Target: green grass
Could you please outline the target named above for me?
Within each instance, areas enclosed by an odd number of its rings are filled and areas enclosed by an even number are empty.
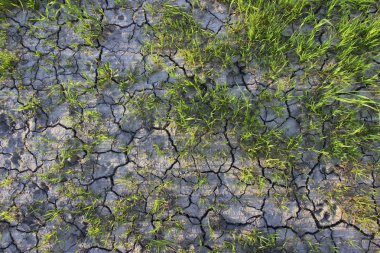
[[[220,60],[224,68],[232,64],[224,59],[238,57],[238,61],[246,64],[254,57],[270,79],[278,77],[274,83],[279,85],[283,82],[288,82],[292,70],[289,64],[289,55],[297,55],[296,61],[305,69],[302,80],[313,77],[319,80],[320,84],[306,93],[303,98],[311,117],[315,117],[314,121],[325,120],[331,105],[336,105],[333,109],[333,125],[329,134],[320,138],[330,140],[330,145],[322,152],[331,157],[339,157],[343,159],[353,159],[360,154],[360,146],[373,143],[378,128],[358,119],[358,111],[368,111],[379,115],[379,90],[377,86],[378,76],[371,69],[373,65],[372,59],[378,55],[379,45],[379,19],[378,14],[352,16],[359,11],[368,12],[376,3],[372,1],[352,1],[340,2],[334,1],[326,3],[327,14],[322,18],[313,13],[319,6],[316,1],[230,1],[230,10],[237,18],[229,27],[227,39],[221,39],[215,34],[200,27],[189,12],[174,6],[166,5],[153,13],[160,16],[162,22],[151,29],[157,39],[147,43],[152,54],[167,50],[176,50],[190,66],[200,70],[194,82],[184,81],[168,87],[173,105],[173,118],[178,128],[201,132],[208,132],[215,127],[221,127],[224,121],[234,122],[233,128],[240,132],[241,140],[257,143],[256,147],[246,147],[251,153],[256,155],[256,150],[264,150],[264,156],[275,153],[283,154],[279,150],[276,140],[283,140],[284,136],[274,129],[270,130],[265,135],[255,136],[263,128],[255,111],[263,102],[251,97],[240,98],[228,94],[227,86],[216,85],[213,89],[206,89],[200,80],[204,77],[219,70],[206,68],[207,64]],[[320,69],[326,54],[332,55],[334,60],[327,63],[325,68]],[[272,101],[276,99],[277,94],[268,92],[265,100]],[[291,25],[295,27],[293,34],[285,36],[284,31]],[[301,141],[288,140],[289,145],[298,146]],[[366,85],[365,89],[358,92],[354,91],[361,85]],[[321,44],[317,37],[322,35],[327,36]],[[287,95],[281,99],[286,100],[293,98]],[[215,48],[223,48],[224,55]]]
[[[192,10],[186,10],[176,6],[165,5],[161,8],[147,8],[162,21],[153,26],[150,31],[154,38],[146,43],[146,50],[154,56],[176,52],[195,75],[190,78],[179,77],[174,82],[166,85],[168,103],[172,105],[167,118],[185,138],[181,149],[190,150],[184,154],[193,153],[203,143],[213,142],[213,136],[221,132],[227,123],[230,134],[236,137],[239,145],[251,159],[263,159],[264,167],[275,169],[273,177],[278,176],[278,183],[286,184],[291,178],[289,174],[306,151],[313,151],[320,155],[323,162],[338,160],[340,164],[359,163],[364,153],[379,154],[380,129],[379,120],[380,112],[379,67],[372,61],[379,56],[380,20],[379,12],[372,11],[380,6],[376,1],[243,1],[224,1],[229,7],[229,11],[234,18],[223,36],[204,29],[194,18]],[[222,71],[233,72],[234,61],[243,66],[251,65],[253,60],[257,71],[263,73],[262,80],[274,88],[263,91],[256,96],[251,95],[242,88],[238,96],[230,92],[232,83],[220,84],[207,82]],[[267,107],[280,117],[286,109],[282,104],[299,98],[303,114],[301,121],[301,135],[288,137],[281,129],[268,127],[260,119],[259,109]],[[358,206],[354,208],[358,216],[351,212],[347,216],[356,217],[353,222],[365,226],[379,219],[372,215],[373,204],[367,204],[368,197],[351,193]],[[371,164],[364,163],[361,167],[347,168],[359,178],[375,170],[363,170]],[[242,183],[253,184],[253,172],[243,170],[241,176]],[[305,89],[302,95],[285,91],[299,88]],[[300,76],[294,77],[295,66],[303,70]],[[372,115],[373,121],[365,120],[359,115]],[[315,83],[309,88],[303,88],[311,79]],[[325,12],[315,13],[321,5]]]
[[[29,9],[27,8],[33,9],[38,7],[38,0],[2,0],[0,3],[0,12],[6,11],[9,10],[16,8]]]
[[[14,64],[16,63],[17,59],[16,55],[6,50],[2,51],[0,51],[0,81],[4,79],[11,74],[14,69]]]

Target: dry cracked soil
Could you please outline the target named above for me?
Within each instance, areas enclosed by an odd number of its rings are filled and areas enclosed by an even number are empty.
[[[167,93],[180,77],[191,79],[197,73],[185,64],[182,56],[162,49],[159,60],[152,58],[145,44],[155,36],[147,30],[161,20],[146,7],[150,1],[126,1],[117,4],[110,0],[92,0],[84,8],[87,13],[68,6],[63,12],[53,5],[42,11],[15,9],[3,15],[3,29],[8,35],[5,49],[16,54],[11,73],[0,81],[0,252],[10,252],[270,252],[377,252],[380,248],[379,219],[364,227],[349,214],[350,209],[356,212],[349,197],[334,198],[342,187],[358,194],[378,191],[380,184],[376,171],[355,180],[339,162],[322,160],[322,155],[312,150],[304,150],[291,165],[278,168],[263,157],[250,157],[234,133],[233,121],[223,120],[216,121],[219,126],[210,134],[192,136],[191,132],[182,131],[170,119],[172,107],[179,106]],[[292,99],[266,102],[257,109],[262,124],[272,129],[280,129],[285,136],[296,137],[303,134],[302,127],[306,116],[298,96],[313,85],[306,84],[284,91],[294,95]],[[211,75],[205,83],[226,83],[230,94],[250,96],[264,95],[266,90],[275,91],[254,67],[234,65],[234,70]],[[195,19],[203,29],[215,34],[223,34],[232,18],[227,5],[216,1],[201,1],[202,7],[193,12]],[[170,3],[191,13],[193,2],[180,0]],[[373,193],[371,201],[375,203],[375,214],[378,213],[379,196]],[[163,3],[154,0],[152,7],[159,9]],[[363,154],[363,161],[377,158]],[[280,114],[273,110],[273,103],[281,110]],[[369,121],[370,115],[362,115]],[[194,117],[185,120],[193,122]]]

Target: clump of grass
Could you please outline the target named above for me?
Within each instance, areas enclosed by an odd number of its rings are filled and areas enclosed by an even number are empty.
[[[17,62],[17,58],[16,55],[11,52],[10,52],[7,50],[2,50],[4,51],[0,51],[0,81],[7,77],[8,75],[12,73],[15,67],[15,63]]]
[[[282,34],[285,29],[294,21],[301,17],[305,8],[310,5],[305,1],[261,1],[246,1],[238,0],[236,1],[230,1],[230,5],[236,16],[236,22],[232,23],[230,29],[230,33],[234,35],[234,39],[238,44],[242,46],[239,53],[245,56],[244,59],[246,63],[256,56],[262,65],[263,64],[271,69],[276,74],[287,65],[288,60],[285,56],[289,49],[289,44],[286,39]]]
[[[13,9],[14,8],[30,9],[34,9],[38,7],[38,1],[36,0],[2,0],[0,3],[0,12],[2,12]]]
[[[249,249],[254,251],[252,252],[267,252],[271,250],[275,250],[278,245],[276,244],[278,244],[277,240],[278,236],[276,233],[270,234],[266,234],[262,231],[256,228],[251,229],[253,230],[237,235],[234,235],[234,242],[232,242],[232,244],[227,244],[226,247],[230,246],[231,247],[233,243],[238,245],[244,249]]]
[[[28,115],[27,116],[31,118],[35,116],[39,107],[41,106],[41,102],[39,97],[36,96],[32,96],[29,100],[27,100],[20,105],[15,110],[24,112]]]
[[[330,203],[332,200],[339,204],[339,206],[342,210],[342,218],[353,224],[358,225],[361,229],[367,233],[375,235],[379,235],[379,225],[380,217],[377,211],[379,207],[375,200],[378,196],[377,190],[371,187],[365,186],[358,186],[352,182],[348,182],[338,183],[332,190],[325,193],[329,198]],[[364,164],[357,164],[356,166],[364,167],[369,166]],[[351,166],[349,165],[342,165],[345,166]]]
[[[0,27],[5,30],[1,31],[0,32],[0,50],[1,48],[0,55],[0,81],[4,80],[7,77],[12,74],[15,68],[15,66],[17,62],[17,56],[15,52],[12,52],[7,49],[6,48],[8,37],[6,30],[9,24],[5,21],[7,20],[0,19],[1,23]]]
[[[188,129],[195,125],[201,131],[214,131],[216,127],[222,127],[224,122],[228,120],[234,121],[238,115],[239,111],[242,106],[242,101],[235,96],[229,93],[227,86],[218,84],[213,88],[209,89],[203,84],[197,81],[193,82],[188,80],[184,80],[180,83],[178,83],[168,88],[168,93],[173,104],[173,108],[172,112],[174,116],[172,118],[175,122],[177,126],[183,129]]]
[[[57,20],[58,16],[62,15],[61,17],[65,19],[65,25],[73,30],[76,37],[81,39],[89,46],[93,47],[98,46],[99,40],[102,36],[103,32],[103,18],[104,16],[103,9],[99,6],[91,1],[85,0],[86,1],[72,0],[65,0],[61,2],[56,0],[51,0],[40,6],[36,4],[34,7],[42,10],[32,19],[39,21],[50,21]],[[73,42],[72,47],[76,47],[79,45]],[[36,0],[26,0],[31,2]]]
[[[202,27],[200,23],[196,21],[189,11],[180,7],[167,4],[158,9],[151,5],[146,6],[147,11],[160,18],[160,22],[150,28],[150,31],[155,38],[146,43],[145,47],[145,51],[151,54],[158,54],[167,53],[172,54],[185,60],[186,67],[193,71],[201,70],[208,75],[214,74],[214,66],[220,65],[225,68],[233,63],[233,55],[235,50],[233,41],[228,40],[228,37],[220,36]]]
[[[249,94],[243,91],[238,95],[232,93],[226,84],[207,85],[198,78],[191,80],[183,78],[172,84],[167,84],[166,87],[167,92],[166,96],[169,101],[162,101],[162,102],[171,104],[170,110],[166,120],[171,123],[177,128],[177,132],[183,133],[184,137],[184,149],[192,149],[201,142],[206,147],[215,134],[225,131],[225,128],[228,124],[228,133],[236,137],[241,148],[246,151],[250,158],[255,159],[259,157],[271,161],[271,166],[281,168],[285,168],[289,166],[290,162],[298,159],[300,154],[300,145],[302,141],[302,136],[286,136],[281,129],[267,127],[260,118],[260,106],[270,100],[274,99],[275,94],[271,93],[254,98],[250,98]]]

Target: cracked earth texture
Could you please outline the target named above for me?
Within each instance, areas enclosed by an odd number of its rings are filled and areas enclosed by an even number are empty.
[[[43,19],[32,10],[14,10],[4,15],[8,24],[3,26],[9,36],[6,48],[17,54],[17,63],[13,72],[1,81],[0,100],[0,252],[243,252],[375,252],[380,248],[379,221],[364,227],[349,216],[344,198],[332,198],[330,193],[346,183],[356,192],[373,192],[371,201],[378,205],[379,179],[375,171],[355,182],[345,171],[344,166],[321,159],[321,155],[310,150],[304,152],[298,157],[289,173],[277,168],[261,157],[252,158],[247,155],[238,138],[231,133],[232,123],[227,120],[216,121],[221,126],[205,141],[201,135],[190,149],[186,141],[191,138],[190,133],[184,133],[166,118],[175,102],[168,98],[165,84],[177,83],[172,70],[177,76],[192,77],[194,70],[184,64],[182,58],[170,52],[161,54],[161,59],[167,68],[158,68],[143,45],[152,38],[147,29],[160,21],[145,8],[147,2],[130,1],[121,7],[110,0],[94,1],[87,5],[88,17],[82,20],[77,18],[70,11],[55,13],[53,7],[48,15],[56,17]],[[272,129],[280,129],[286,136],[295,137],[301,135],[305,114],[296,95],[310,88],[312,84],[284,91],[295,95],[293,100],[265,102],[259,110],[262,123]],[[272,88],[253,67],[234,66],[236,70],[211,76],[209,83],[225,82],[232,94],[254,96]],[[211,0],[197,10],[195,17],[203,28],[213,33],[222,34],[231,18],[227,6]],[[172,3],[191,11],[193,7],[187,0]],[[283,109],[281,113],[276,113],[269,103]],[[363,160],[377,159],[374,155],[364,155]]]

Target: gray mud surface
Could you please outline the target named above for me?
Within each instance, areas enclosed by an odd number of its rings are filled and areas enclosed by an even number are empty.
[[[5,252],[291,252],[378,252],[380,244],[379,220],[364,228],[346,214],[353,199],[335,200],[330,193],[340,185],[350,185],[352,192],[377,192],[379,188],[379,177],[373,172],[352,184],[353,178],[333,161],[326,162],[313,150],[303,152],[289,170],[275,168],[262,157],[251,159],[241,146],[238,138],[231,134],[232,122],[220,121],[220,126],[212,135],[202,136],[189,148],[187,141],[192,133],[183,133],[169,120],[165,120],[175,102],[168,98],[165,85],[177,83],[172,70],[157,67],[143,45],[153,36],[145,30],[159,21],[145,9],[146,2],[129,1],[121,7],[110,0],[91,1],[87,8],[89,18],[81,20],[61,11],[55,18],[52,8],[51,19],[40,20],[36,12],[29,10],[15,10],[5,15],[8,23],[5,28],[9,37],[6,48],[17,54],[17,63],[13,72],[0,83],[0,251]],[[263,124],[272,129],[279,129],[288,137],[302,136],[305,116],[298,95],[311,88],[308,83],[285,92],[294,94],[293,100],[268,102],[258,109]],[[240,68],[236,65],[233,71],[210,77],[211,82],[225,82],[232,93],[253,96],[272,89],[253,67]],[[231,18],[227,6],[210,0],[195,15],[197,21],[210,32],[222,34]],[[170,52],[161,56],[166,66],[175,66],[174,75],[190,77],[192,73],[179,56]],[[188,1],[178,1],[173,3],[191,11],[192,7]],[[371,200],[378,206],[380,198],[374,193]],[[269,103],[274,103],[281,112],[277,114]],[[365,154],[363,160],[376,159]]]

